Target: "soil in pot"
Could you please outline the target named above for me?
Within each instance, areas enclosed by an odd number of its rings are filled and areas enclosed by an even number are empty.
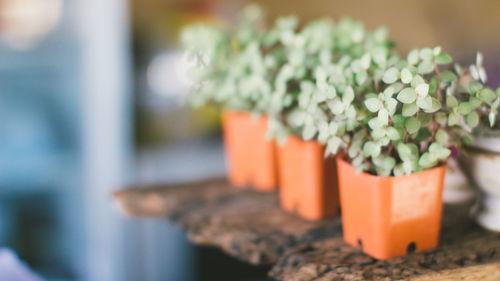
[[[228,171],[228,177],[231,184],[240,187],[251,187],[261,191],[272,191],[276,189],[278,183],[276,146],[275,141],[270,141],[266,139],[266,135],[268,128],[268,122],[265,116],[254,117],[248,112],[226,111],[223,115],[222,119],[224,139]]]
[[[318,220],[327,217],[337,215],[339,207],[336,162],[334,157],[324,158],[325,147],[319,143],[314,141],[305,141],[293,136],[289,136],[283,145],[278,145],[279,170],[280,188],[280,202],[283,209],[295,213],[304,218],[310,220]]]
[[[339,187],[344,241],[352,245],[361,247],[362,251],[378,259],[387,259],[413,252],[419,252],[435,248],[438,243],[442,211],[442,193],[446,166],[443,166],[399,177],[380,177],[361,172],[356,175],[356,168],[338,156],[337,161],[339,177]]]

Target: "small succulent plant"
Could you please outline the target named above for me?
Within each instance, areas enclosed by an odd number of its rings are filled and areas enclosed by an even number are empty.
[[[190,103],[196,106],[200,106],[209,103],[214,103],[234,110],[247,111],[255,113],[265,113],[269,107],[268,105],[272,92],[271,81],[278,66],[280,54],[276,50],[275,45],[279,40],[273,40],[272,32],[265,29],[264,14],[260,6],[252,4],[244,8],[240,16],[240,21],[236,29],[232,31],[227,28],[218,28],[210,25],[196,24],[183,29],[181,40],[186,53],[196,62],[191,74],[194,84],[193,94],[189,98]]]
[[[194,67],[191,68],[189,73],[193,83],[193,94],[189,97],[189,101],[193,106],[198,107],[210,102],[221,102],[221,99],[217,97],[217,90],[225,80],[230,62],[229,58],[232,54],[230,35],[228,31],[222,28],[211,25],[201,23],[192,25],[184,29],[181,34],[181,42],[187,58],[193,62]]]
[[[452,67],[452,58],[439,47],[411,51],[405,60],[393,54],[388,54],[384,64],[378,64],[366,54],[358,60],[353,60],[347,65],[342,64],[343,73],[348,75],[348,85],[331,82],[330,85],[336,89],[336,97],[324,100],[323,113],[329,117],[322,121],[309,124],[303,128],[305,137],[318,132],[315,136],[319,141],[327,142],[327,153],[336,153],[339,147],[344,147],[351,162],[358,169],[381,176],[397,176],[411,173],[434,167],[442,163],[459,148],[470,143],[472,129],[478,126],[481,116],[489,116],[493,124],[500,101],[499,95],[483,85],[485,78],[483,74],[476,76],[458,66]],[[356,80],[360,65],[365,65],[361,69],[368,73],[368,77],[360,83]],[[479,62],[474,68],[481,68]],[[329,81],[333,81],[331,75]]]

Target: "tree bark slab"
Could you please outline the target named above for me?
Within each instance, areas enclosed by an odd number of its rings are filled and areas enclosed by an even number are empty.
[[[232,187],[223,178],[183,184],[148,187],[138,187],[115,192],[114,196],[121,210],[130,216],[149,217],[161,217],[172,221],[185,229],[190,240],[198,244],[214,246],[237,258],[255,265],[273,265],[270,276],[279,280],[412,280],[463,280],[452,274],[461,274],[465,277],[490,271],[493,273],[481,279],[492,278],[500,265],[500,234],[488,232],[479,228],[468,216],[468,205],[445,206],[440,246],[435,250],[423,253],[417,253],[384,261],[379,261],[361,253],[359,249],[345,244],[342,240],[342,232],[340,218],[333,218],[315,222],[306,221],[279,208],[278,193],[262,193],[247,189]]]

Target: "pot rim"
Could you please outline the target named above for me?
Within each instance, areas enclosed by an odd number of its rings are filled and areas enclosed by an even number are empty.
[[[497,152],[485,149],[480,147],[475,146],[465,147],[465,152],[472,155],[487,155],[493,157],[500,157],[500,152]]]

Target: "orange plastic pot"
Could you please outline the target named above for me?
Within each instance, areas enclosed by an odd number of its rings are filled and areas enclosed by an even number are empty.
[[[386,259],[407,254],[416,251],[423,251],[435,248],[438,243],[442,211],[442,196],[445,166],[435,168],[411,174],[397,177],[380,177],[361,172],[356,175],[355,168],[340,157],[337,160],[339,179],[339,186],[342,215],[343,235],[344,241],[352,245],[359,245],[364,252],[378,259]]]
[[[228,111],[223,114],[222,121],[229,180],[231,184],[241,187],[246,187],[251,186],[256,189],[262,191],[271,191],[276,189],[278,180],[277,171],[276,146],[274,141],[270,141],[266,139],[266,135],[268,127],[267,117],[261,116],[257,118],[253,118],[250,113],[233,111]]]
[[[304,141],[296,137],[290,136],[283,145],[278,146],[279,171],[280,189],[280,201],[282,208],[288,211],[293,212],[306,219],[313,220],[318,220],[330,216],[337,215],[339,207],[338,196],[337,173],[335,158],[331,157],[325,159],[324,155],[325,147],[317,142],[313,141]]]

